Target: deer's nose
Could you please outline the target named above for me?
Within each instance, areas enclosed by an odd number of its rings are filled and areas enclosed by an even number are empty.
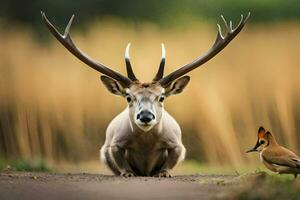
[[[155,118],[154,113],[153,115],[150,111],[145,110],[141,111],[137,116],[137,120],[138,118],[141,122],[145,123],[148,123],[149,122]]]

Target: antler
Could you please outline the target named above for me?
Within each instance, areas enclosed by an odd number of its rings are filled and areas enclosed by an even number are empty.
[[[162,52],[161,60],[158,71],[153,80],[154,81],[156,81],[154,82],[158,81],[163,78],[165,63],[165,47],[163,43],[161,44]]]
[[[127,87],[132,83],[132,82],[133,81],[117,72],[112,70],[106,66],[94,60],[81,51],[80,49],[76,47],[70,36],[69,31],[72,24],[73,18],[74,20],[74,15],[72,15],[71,19],[70,19],[68,24],[65,29],[65,31],[63,35],[60,34],[57,30],[51,23],[46,16],[44,12],[41,11],[42,18],[46,25],[50,31],[59,42],[75,56],[83,62],[92,68],[103,74],[104,74],[118,81],[122,86]]]
[[[232,27],[232,21],[230,21],[229,25],[229,27],[227,22],[223,16],[221,16],[225,24],[227,31],[226,37],[222,36],[221,28],[219,24],[217,24],[218,28],[218,32],[217,37],[215,42],[209,51],[208,51],[203,55],[199,57],[195,60],[190,63],[187,64],[166,76],[158,81],[162,86],[166,86],[170,84],[171,82],[187,73],[196,68],[202,65],[211,59],[227,46],[238,34],[243,28],[246,22],[250,16],[250,11],[245,19],[241,14],[241,19],[238,25],[234,30]]]
[[[128,78],[132,80],[132,81],[136,81],[138,80],[135,75],[132,69],[132,67],[130,61],[130,57],[129,53],[130,45],[131,45],[129,42],[126,48],[125,55],[125,59],[127,74]]]

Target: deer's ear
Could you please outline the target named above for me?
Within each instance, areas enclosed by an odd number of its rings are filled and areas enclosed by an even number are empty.
[[[169,87],[165,88],[165,95],[168,96],[178,94],[182,92],[189,82],[190,81],[190,77],[189,76],[186,76],[182,77],[178,79],[172,84]]]
[[[124,96],[125,92],[125,91],[122,87],[122,86],[118,84],[118,82],[113,79],[110,78],[106,76],[101,76],[100,78],[102,82],[108,90],[112,93],[116,95],[123,96]]]

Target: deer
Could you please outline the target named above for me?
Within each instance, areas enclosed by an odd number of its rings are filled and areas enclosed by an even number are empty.
[[[165,49],[164,44],[161,44],[162,52],[161,60],[156,74],[151,82],[141,82],[135,75],[132,68],[129,55],[130,43],[126,46],[125,59],[127,77],[105,65],[96,61],[77,48],[70,35],[70,29],[74,18],[73,14],[66,27],[64,34],[61,34],[49,20],[44,12],[41,11],[42,19],[49,30],[56,39],[72,54],[88,66],[101,73],[100,79],[109,92],[127,99],[127,107],[110,122],[106,130],[105,141],[100,150],[100,158],[111,171],[114,175],[126,177],[139,176],[171,177],[170,171],[185,158],[186,150],[182,142],[182,135],[180,126],[176,121],[164,108],[164,102],[167,97],[181,93],[190,81],[190,77],[185,74],[201,66],[215,56],[227,46],[241,31],[250,16],[250,11],[245,18],[241,14],[241,19],[237,26],[233,28],[232,20],[228,23],[222,15],[221,16],[227,30],[224,37],[219,23],[216,40],[208,51],[193,61],[164,76],[165,60]]]

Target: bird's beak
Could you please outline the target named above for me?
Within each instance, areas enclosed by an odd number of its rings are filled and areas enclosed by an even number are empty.
[[[255,146],[251,149],[245,152],[248,153],[253,152],[257,152],[258,150],[257,149],[261,144],[260,145],[259,140],[257,140],[257,142]]]
[[[245,152],[248,153],[253,152],[257,152],[257,149],[253,149],[255,148],[251,149]]]

